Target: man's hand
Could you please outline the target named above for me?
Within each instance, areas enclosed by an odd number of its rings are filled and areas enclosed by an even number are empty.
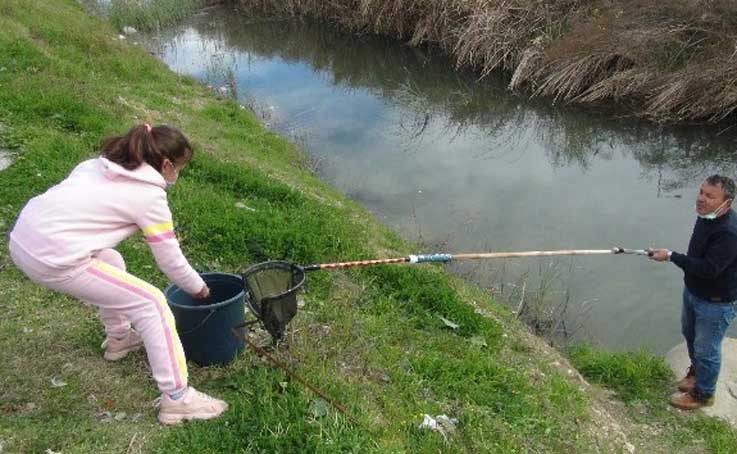
[[[669,249],[653,249],[648,249],[649,254],[649,258],[658,262],[669,261]]]
[[[199,292],[195,295],[192,296],[197,299],[204,299],[210,296],[210,291],[209,287],[205,284]]]

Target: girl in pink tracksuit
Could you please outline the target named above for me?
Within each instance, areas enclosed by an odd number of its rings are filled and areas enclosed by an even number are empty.
[[[141,229],[161,271],[178,286],[197,298],[209,296],[208,287],[182,254],[174,230],[165,190],[177,180],[179,171],[192,159],[192,149],[184,135],[173,127],[144,124],[130,129],[126,135],[103,140],[101,157],[80,163],[65,180],[29,201],[22,211],[10,235],[9,250],[14,263],[31,279],[41,285],[76,297],[97,307],[106,331],[105,360],[119,360],[129,352],[145,346],[153,376],[162,394],[159,419],[164,424],[174,424],[183,420],[215,418],[227,409],[227,404],[197,391],[187,384],[187,366],[173,316],[161,290],[128,273],[122,256],[112,248]]]

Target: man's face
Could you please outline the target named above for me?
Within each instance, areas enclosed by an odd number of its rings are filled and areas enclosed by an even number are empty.
[[[708,182],[704,182],[701,186],[697,199],[696,208],[697,212],[701,215],[705,215],[712,212],[718,208],[724,203],[725,199],[723,188],[721,184],[715,185],[709,184]]]

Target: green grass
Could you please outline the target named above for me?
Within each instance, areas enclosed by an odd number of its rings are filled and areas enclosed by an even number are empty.
[[[598,350],[589,345],[582,344],[569,347],[567,352],[573,363],[586,378],[596,383],[602,384],[615,391],[624,402],[631,402],[636,400],[651,399],[661,397],[662,390],[667,388],[672,379],[672,372],[662,358],[653,355],[644,350],[636,352],[607,352]]]
[[[554,350],[542,347],[509,313],[477,288],[467,286],[435,266],[390,266],[310,274],[303,296],[306,302],[277,354],[300,374],[345,405],[358,422],[354,424],[330,408],[326,414],[313,411],[315,395],[246,350],[226,368],[190,368],[191,384],[228,401],[232,408],[220,419],[169,428],[159,427],[152,403],[158,395],[140,352],[111,365],[101,358],[102,329],[92,308],[34,285],[11,265],[4,240],[0,248],[0,444],[6,452],[163,452],[587,452],[608,441],[593,429],[589,409],[594,401],[553,364],[562,359]],[[95,156],[100,138],[145,121],[182,127],[195,147],[195,157],[169,196],[182,248],[196,269],[239,272],[252,263],[274,258],[306,263],[407,254],[411,247],[372,220],[366,212],[308,173],[305,157],[286,141],[264,130],[248,111],[231,102],[214,99],[204,86],[172,73],[142,50],[118,40],[113,26],[86,15],[75,0],[40,2],[9,0],[0,4],[0,143],[18,156],[12,166],[0,173],[0,233],[4,238],[25,201],[63,179],[79,161]],[[138,235],[118,246],[130,271],[161,287],[167,284]],[[459,418],[458,430],[446,442],[440,434],[417,429],[425,413]],[[694,433],[710,434],[710,442],[727,447],[734,436],[708,419],[696,419],[687,427]],[[458,329],[447,328],[440,317],[457,322]]]
[[[601,350],[586,344],[570,346],[566,352],[577,369],[589,380],[615,391],[622,400],[630,405],[630,416],[641,423],[655,424],[667,430],[669,440],[675,446],[703,443],[711,453],[737,453],[737,435],[728,423],[721,420],[690,415],[685,420],[666,405],[670,393],[675,391],[672,372],[661,357],[657,357],[646,351],[630,352],[610,352]]]

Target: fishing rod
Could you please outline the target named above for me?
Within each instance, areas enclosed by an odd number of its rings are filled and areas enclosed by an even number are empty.
[[[637,255],[650,256],[653,252],[643,249],[626,249],[619,246],[609,249],[584,249],[541,251],[466,253],[457,254],[439,253],[412,255],[403,257],[316,264],[304,266],[285,261],[271,261],[255,264],[246,269],[243,274],[243,280],[246,293],[246,301],[251,311],[261,322],[274,339],[280,339],[287,325],[297,312],[296,294],[305,282],[307,272],[345,268],[392,264],[447,263],[456,260],[500,259],[522,257],[576,256],[599,255]]]
[[[298,310],[296,295],[304,283],[306,272],[344,268],[391,264],[447,263],[456,260],[491,259],[526,257],[605,255],[620,255],[625,254],[651,256],[653,252],[643,249],[629,249],[615,247],[610,249],[592,250],[569,250],[469,253],[453,254],[439,253],[412,255],[394,258],[315,264],[304,266],[284,261],[270,261],[252,265],[243,274],[246,304],[257,319],[237,326],[232,329],[235,336],[248,345],[258,354],[267,358],[270,362],[307,387],[325,400],[352,422],[357,421],[343,405],[303,378],[251,340],[243,330],[259,321],[272,337],[273,342],[277,342],[283,335],[287,326]]]
[[[354,261],[316,264],[301,267],[305,272],[331,269],[390,264],[407,263],[411,264],[430,263],[447,263],[455,260],[490,259],[530,257],[593,255],[613,255],[625,254],[651,256],[653,252],[643,249],[630,249],[615,247],[610,249],[590,250],[583,250],[579,249],[569,250],[536,251],[508,252],[466,253],[454,254],[440,253],[411,255],[397,258]]]

